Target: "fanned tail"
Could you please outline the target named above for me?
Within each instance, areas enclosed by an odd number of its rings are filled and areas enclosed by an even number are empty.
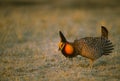
[[[113,52],[111,51],[115,48],[114,47],[111,41],[109,40],[107,40],[104,45],[103,50],[103,55],[110,55],[108,54]]]

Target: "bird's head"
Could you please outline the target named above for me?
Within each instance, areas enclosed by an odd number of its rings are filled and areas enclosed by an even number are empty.
[[[59,47],[59,51],[60,51],[66,56],[72,55],[74,51],[74,49],[72,45],[67,41],[65,37],[61,31],[59,31],[59,33],[61,40],[58,45]]]

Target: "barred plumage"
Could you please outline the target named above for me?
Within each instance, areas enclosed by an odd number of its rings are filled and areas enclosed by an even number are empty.
[[[87,58],[91,60],[91,65],[90,65],[92,68],[93,61],[97,60],[99,58],[103,55],[109,55],[109,53],[112,53],[113,47],[112,43],[108,38],[108,30],[103,26],[101,26],[101,33],[102,33],[100,37],[88,37],[82,38],[78,40],[76,40],[73,42],[72,43],[68,42],[60,30],[59,34],[60,33],[61,42],[60,40],[59,48],[64,56],[70,58],[72,58],[78,55],[80,55]],[[71,51],[72,48],[73,51]],[[69,50],[67,50],[68,48]]]
[[[75,40],[72,46],[74,47],[75,51],[75,53],[79,54],[90,59],[95,60],[102,56],[103,55],[107,55],[112,52],[111,50],[113,49],[113,45],[112,44],[109,40],[102,37],[85,37],[87,38],[83,38],[79,40]]]

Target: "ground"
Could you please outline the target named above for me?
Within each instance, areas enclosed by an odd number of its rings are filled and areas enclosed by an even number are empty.
[[[120,41],[120,8],[118,7],[108,8],[110,7],[102,8],[77,8],[79,7],[71,8],[67,7],[67,8],[62,7],[60,8],[56,8],[47,6],[31,5],[23,6],[25,5],[19,6],[14,5],[10,6],[4,6],[4,5],[0,7],[0,81],[119,81],[120,79]],[[109,31],[109,39],[113,42],[114,46],[114,51],[110,55],[102,57],[95,62],[93,67],[91,71],[89,68],[89,60],[83,57],[79,56],[75,58],[72,59],[74,60],[67,59],[62,55],[60,51],[58,51],[58,44],[60,40],[58,32],[61,30],[69,41],[73,41],[78,38],[93,36],[100,36],[101,34],[101,25],[104,25]]]

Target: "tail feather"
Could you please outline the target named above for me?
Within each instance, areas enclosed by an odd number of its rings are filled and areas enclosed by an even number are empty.
[[[104,50],[104,52],[108,52],[113,50],[113,48],[109,48],[111,49]]]
[[[103,26],[101,26],[101,37],[103,37],[107,39],[108,39],[108,30]]]
[[[107,45],[109,46],[105,46],[105,48],[112,48],[114,46],[112,45]]]
[[[106,51],[104,55],[109,54],[107,53],[112,53],[112,51]]]
[[[111,41],[109,40],[108,39],[105,43],[105,47],[109,46],[113,46]]]
[[[106,54],[103,55],[110,55],[106,53]]]

